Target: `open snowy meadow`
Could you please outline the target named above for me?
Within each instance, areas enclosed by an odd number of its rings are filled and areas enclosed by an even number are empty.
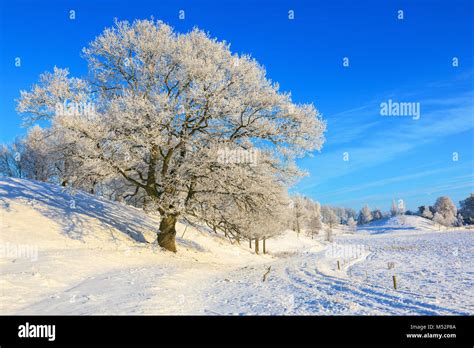
[[[232,242],[202,225],[179,222],[177,229],[178,254],[161,249],[155,242],[159,219],[136,208],[98,198],[83,192],[66,190],[62,187],[28,180],[1,178],[0,183],[0,310],[2,314],[178,314],[235,315],[474,315],[474,264],[473,260],[474,232],[465,228],[440,229],[430,220],[417,216],[402,216],[383,219],[353,230],[335,227],[331,243],[322,233],[313,237],[290,230],[266,241],[266,254],[256,255],[246,241]]]

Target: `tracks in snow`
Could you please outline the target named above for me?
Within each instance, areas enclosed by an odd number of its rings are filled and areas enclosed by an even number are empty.
[[[264,264],[251,265],[231,270],[211,264],[195,263],[158,265],[126,268],[89,277],[60,292],[24,308],[20,313],[53,314],[222,314],[243,315],[248,314],[293,315],[366,315],[370,314],[393,315],[413,315],[470,314],[430,303],[428,298],[402,290],[397,291],[349,277],[339,277],[324,274],[318,267],[322,262],[327,262],[321,252],[307,252]],[[264,283],[262,276],[271,264],[271,269]],[[376,257],[377,249],[367,256],[369,260]]]

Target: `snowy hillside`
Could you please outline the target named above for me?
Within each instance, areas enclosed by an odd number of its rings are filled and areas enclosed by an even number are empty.
[[[439,230],[439,225],[435,224],[433,221],[419,216],[409,215],[402,215],[393,217],[380,219],[363,226],[359,227],[359,230],[364,231],[368,231],[371,233],[375,234],[399,231],[434,231]]]
[[[251,263],[257,265],[273,260],[271,255],[256,256],[245,244],[233,245],[222,237],[179,223],[177,241],[180,251],[177,255],[162,250],[153,243],[158,229],[159,219],[144,214],[141,210],[114,202],[110,202],[82,192],[68,192],[58,186],[18,179],[0,178],[0,239],[2,255],[0,259],[0,308],[2,313],[143,313],[179,313],[187,308],[174,308],[169,305],[183,306],[176,302],[177,293],[183,295],[188,288],[184,281],[199,283],[204,279],[236,267]],[[267,248],[277,251],[281,248],[282,241],[267,241]],[[145,303],[158,296],[168,307]],[[305,247],[304,239],[292,242],[295,237],[285,240],[298,247]],[[145,278],[135,283],[134,279],[141,276]],[[104,299],[107,293],[114,298]],[[101,304],[94,304],[99,299]]]
[[[468,231],[438,231],[425,219],[409,216],[403,222],[396,218],[371,224],[352,235],[337,234],[333,243],[327,243],[322,235],[314,239],[288,231],[285,235],[267,241],[268,255],[255,255],[244,241],[239,246],[213,233],[180,224],[178,230],[178,253],[165,252],[154,244],[159,220],[137,209],[117,203],[106,201],[82,192],[68,192],[57,186],[17,179],[0,178],[0,313],[5,314],[316,314],[474,314],[474,298],[471,290],[474,278],[473,233]],[[392,275],[397,276],[397,290],[393,289]]]

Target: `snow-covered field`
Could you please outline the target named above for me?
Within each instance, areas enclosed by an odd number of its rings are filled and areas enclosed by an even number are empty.
[[[231,245],[229,241],[208,231],[180,225],[178,233],[178,253],[163,252],[153,243],[159,219],[146,215],[138,209],[100,199],[81,192],[64,192],[60,187],[23,180],[0,178],[0,313],[5,314],[252,314],[309,314],[328,315],[361,314],[474,315],[474,291],[473,232],[468,230],[439,231],[429,220],[411,216],[380,221],[352,234],[337,234],[333,243],[325,242],[323,236],[313,240],[290,231],[276,239],[267,241],[268,255],[255,255],[244,242],[240,245]],[[393,289],[393,274],[397,281],[397,290]]]

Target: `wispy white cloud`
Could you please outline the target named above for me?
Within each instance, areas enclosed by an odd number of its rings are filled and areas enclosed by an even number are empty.
[[[446,172],[458,170],[456,169],[458,168],[451,167],[447,168],[443,168],[434,170],[429,170],[418,172],[412,174],[400,176],[386,178],[381,180],[377,180],[372,182],[346,187],[340,189],[327,192],[318,193],[318,197],[321,199],[326,199],[342,195],[353,192],[362,191],[372,188],[379,187],[383,187],[394,183],[406,181],[421,178],[425,178],[429,176],[436,175]]]
[[[444,194],[452,194],[455,190],[466,189],[472,193],[474,189],[474,176],[470,175],[468,176],[462,176],[451,179],[439,184],[432,185],[431,183],[423,186],[417,187],[416,189],[394,192],[390,195],[382,193],[371,194],[357,197],[353,199],[338,200],[331,203],[335,205],[350,206],[360,206],[369,202],[372,202],[372,207],[377,207],[377,205],[386,204],[392,199],[396,199],[403,198],[405,201],[416,198],[422,198],[426,200],[427,197],[432,198],[423,204],[433,204],[437,196]]]
[[[344,176],[359,170],[376,166],[382,164],[408,152],[422,145],[439,140],[443,138],[474,129],[474,108],[472,95],[470,93],[456,98],[456,106],[438,108],[422,114],[420,120],[413,120],[408,118],[390,119],[386,118],[380,121],[374,121],[361,126],[359,131],[355,131],[351,128],[343,128],[340,132],[337,128],[332,130],[337,133],[342,133],[340,137],[346,137],[353,141],[346,149],[338,145],[337,150],[331,150],[334,144],[339,144],[338,140],[328,144],[321,154],[317,156],[319,166],[316,170],[317,175],[309,186],[304,188],[313,188],[337,177]],[[350,158],[350,162],[342,162],[342,153],[348,151]],[[368,132],[367,129],[375,126],[375,124],[380,126],[376,131]],[[441,101],[438,105],[451,105],[455,102],[451,99],[443,104]],[[360,137],[364,139],[354,143],[353,139]],[[423,109],[424,100],[421,104]],[[380,125],[386,121],[385,125]],[[330,127],[328,132],[332,132]],[[376,115],[373,117],[382,117]]]

